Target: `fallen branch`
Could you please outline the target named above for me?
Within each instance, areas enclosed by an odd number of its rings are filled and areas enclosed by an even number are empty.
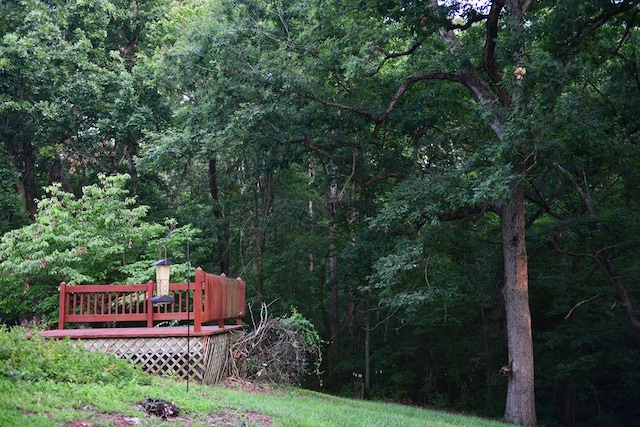
[[[321,358],[320,339],[311,323],[295,311],[290,317],[271,318],[268,314],[268,307],[264,302],[261,306],[259,322],[254,325],[254,329],[246,334],[235,342],[231,349],[231,374],[239,377],[244,376],[255,379],[263,379],[280,384],[289,384],[298,385],[307,373],[317,373]]]

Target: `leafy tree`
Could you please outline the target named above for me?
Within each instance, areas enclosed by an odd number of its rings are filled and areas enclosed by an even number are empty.
[[[529,267],[525,231],[554,216],[553,203],[568,203],[568,194],[588,194],[574,173],[558,161],[570,155],[580,118],[568,126],[557,115],[562,105],[579,105],[581,95],[573,90],[582,84],[580,69],[584,66],[600,75],[606,63],[593,58],[611,58],[631,48],[637,2],[570,2],[554,5],[515,0],[472,4],[464,2],[372,2],[366,7],[340,1],[285,4],[271,2],[211,3],[213,25],[175,52],[196,53],[178,57],[199,71],[188,76],[203,122],[218,147],[233,147],[278,160],[285,151],[273,151],[274,143],[302,145],[316,172],[321,170],[327,196],[331,188],[344,189],[337,198],[326,197],[328,207],[341,203],[327,230],[344,237],[340,280],[327,269],[330,281],[350,283],[343,295],[344,304],[360,309],[363,334],[355,339],[359,346],[364,341],[365,377],[370,369],[371,314],[384,307],[419,308],[421,293],[397,293],[396,287],[407,284],[400,278],[416,275],[415,267],[426,265],[432,246],[423,236],[447,227],[444,222],[478,219],[489,212],[493,245],[502,248],[500,291],[504,301],[508,348],[504,371],[507,375],[506,421],[529,425],[537,423],[534,394],[532,322],[529,305]],[[548,123],[557,123],[553,134],[567,136],[565,143],[549,137]],[[487,276],[483,289],[493,288],[496,274]],[[452,264],[461,269],[474,261],[456,259]],[[366,218],[377,216],[372,229],[366,230]],[[457,282],[460,293],[464,289],[463,280]],[[450,258],[439,252],[439,262]],[[556,182],[562,191],[552,193]],[[437,299],[438,293],[432,292],[428,299]]]
[[[163,2],[131,2],[127,0],[73,1],[57,1],[22,0],[2,3],[3,17],[0,29],[0,133],[4,151],[11,160],[11,166],[19,175],[16,184],[18,192],[24,198],[27,211],[34,217],[40,188],[58,181],[66,191],[79,190],[82,185],[95,181],[96,171],[108,172],[121,171],[136,175],[133,161],[139,140],[147,129],[154,129],[162,122],[163,104],[155,91],[142,83],[143,75],[132,72],[145,22],[154,18],[154,13]]]
[[[564,1],[551,4],[521,0],[476,2],[334,1],[210,1],[202,2],[69,2],[51,9],[36,1],[3,4],[0,70],[2,138],[7,148],[8,179],[30,170],[38,184],[60,181],[64,191],[93,181],[98,171],[122,170],[131,173],[130,187],[153,223],[172,217],[206,231],[193,249],[196,262],[244,277],[255,300],[276,301],[271,307],[297,306],[327,340],[327,387],[344,392],[353,372],[362,372],[366,395],[405,399],[497,416],[506,397],[505,419],[522,424],[624,423],[636,418],[637,370],[631,367],[639,334],[637,272],[638,117],[638,1]],[[16,195],[0,189],[7,229],[20,225]],[[49,86],[32,60],[20,52],[53,59],[44,63],[58,85]],[[105,268],[104,277],[126,277],[127,269],[97,257],[95,268]],[[68,263],[82,275],[91,275],[71,255]],[[12,284],[10,295],[18,306],[23,290]],[[170,239],[172,254],[184,242]],[[140,259],[124,249],[125,260]],[[535,407],[533,366],[536,356]]]
[[[152,278],[151,263],[157,259],[159,247],[163,243],[158,240],[167,229],[166,225],[146,223],[145,219],[149,206],[136,206],[136,199],[128,195],[124,187],[129,176],[125,175],[106,176],[101,174],[99,184],[84,187],[80,199],[64,191],[59,183],[46,188],[47,196],[38,202],[38,212],[34,223],[5,233],[0,244],[0,264],[3,294],[0,308],[6,320],[34,314],[55,314],[57,305],[57,287],[62,280],[70,284],[91,283],[142,283]]]

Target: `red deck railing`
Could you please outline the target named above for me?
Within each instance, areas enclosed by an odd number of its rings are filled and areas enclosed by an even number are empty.
[[[236,318],[239,325],[245,313],[246,285],[241,279],[232,279],[204,272],[202,269],[198,268],[195,275],[195,282],[202,286],[202,292],[196,291],[194,298],[194,303],[196,307],[202,307],[202,311],[196,309],[195,313],[196,317],[203,315],[197,321],[198,324],[214,321],[218,321],[220,327],[224,326],[224,319]]]
[[[167,305],[153,306],[150,299],[156,289],[153,281],[138,285],[80,285],[70,286],[63,282],[60,286],[59,317],[58,329],[64,329],[66,323],[81,323],[139,321],[146,322],[146,327],[153,327],[155,322],[178,320],[194,322],[194,332],[200,332],[203,323],[217,322],[219,327],[224,327],[225,320],[234,318],[239,325],[245,313],[246,285],[241,279],[233,279],[204,272],[200,267],[195,270],[195,281],[190,283],[172,283],[169,287],[169,294],[176,302]]]

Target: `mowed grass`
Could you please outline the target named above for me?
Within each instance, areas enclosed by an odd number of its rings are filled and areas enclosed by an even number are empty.
[[[90,426],[142,425],[147,426],[166,425],[209,426],[386,426],[392,427],[411,426],[447,427],[452,426],[471,426],[486,427],[507,425],[496,421],[459,415],[388,403],[347,399],[296,388],[267,387],[250,392],[228,387],[203,386],[191,383],[187,392],[185,382],[177,382],[170,379],[153,378],[150,385],[128,384],[72,384],[47,381],[19,381],[0,378],[0,425],[4,427],[55,426],[85,425]],[[148,397],[171,401],[182,410],[179,417],[165,421],[155,416],[147,414],[136,404]]]
[[[46,340],[37,333],[20,328],[11,329],[0,327],[0,427],[45,427],[49,426],[84,427],[164,426],[169,425],[194,427],[209,426],[307,426],[314,427],[331,426],[346,427],[350,426],[429,427],[472,426],[485,427],[506,425],[496,421],[459,415],[388,403],[347,399],[293,387],[282,387],[230,379],[216,387],[175,381],[169,378],[150,377],[129,363],[106,354],[89,352],[74,346],[67,340]],[[146,413],[138,403],[149,398],[170,401],[180,409],[178,417],[165,420]]]
[[[497,426],[505,426],[505,424],[495,421],[435,411],[389,403],[348,399],[299,389],[287,389],[270,395],[256,394],[249,396],[233,391],[226,390],[222,394],[227,402],[264,413],[270,413],[282,422],[274,425],[293,426],[427,426],[437,427],[460,426],[476,426],[480,427]]]

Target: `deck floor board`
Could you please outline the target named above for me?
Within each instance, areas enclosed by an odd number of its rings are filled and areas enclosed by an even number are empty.
[[[127,328],[95,328],[54,330],[42,331],[41,335],[48,338],[54,338],[63,339],[68,337],[72,339],[120,338],[165,337],[208,336],[226,332],[237,329],[241,329],[242,325],[227,325],[223,328],[216,326],[202,326],[201,332],[195,332],[192,324],[187,331],[187,326],[166,326],[149,328],[145,327]]]

